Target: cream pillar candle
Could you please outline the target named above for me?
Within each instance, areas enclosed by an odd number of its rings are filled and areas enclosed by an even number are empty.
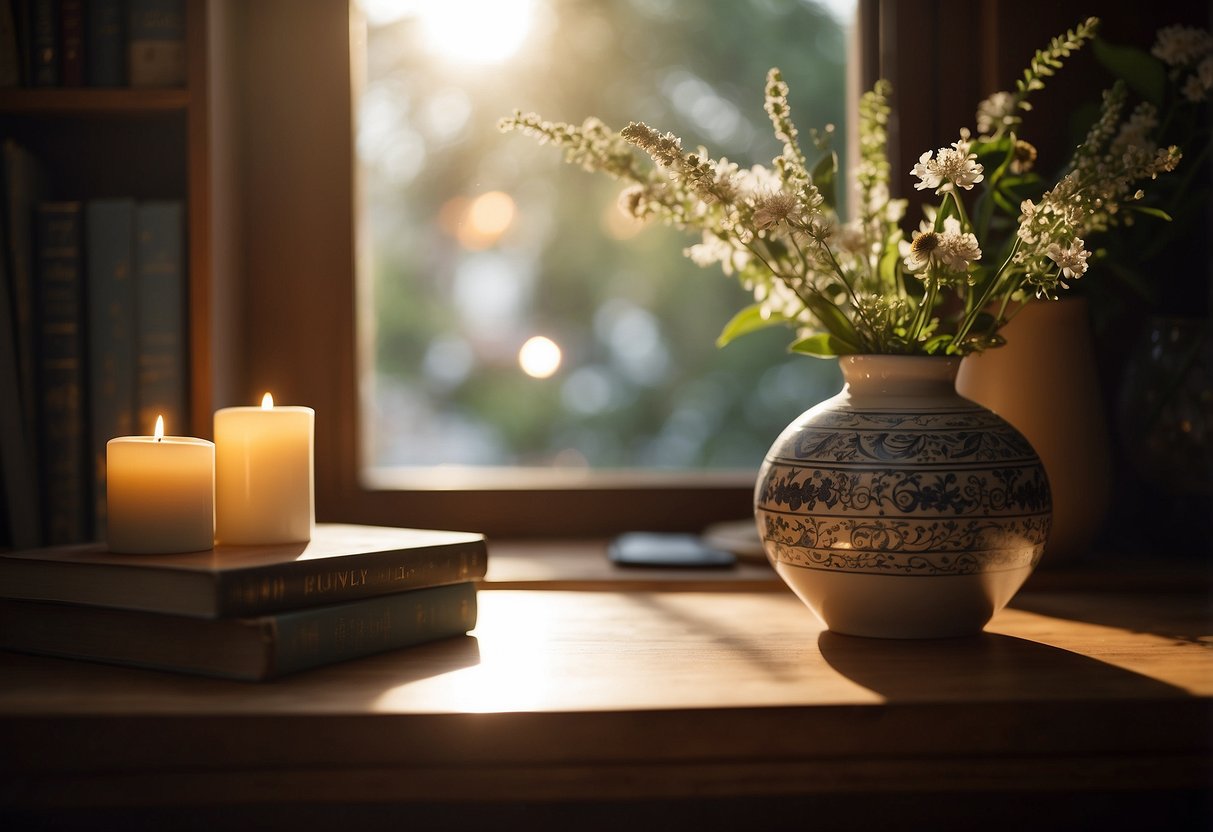
[[[137,554],[201,551],[213,549],[214,529],[215,446],[211,442],[191,437],[164,436],[163,419],[158,417],[155,435],[118,437],[107,441],[107,544],[110,551]]]
[[[223,544],[261,544],[310,541],[314,518],[313,438],[314,430],[314,410],[307,407],[274,405],[270,394],[266,393],[261,407],[232,407],[218,410],[213,418],[216,449],[216,539]]]

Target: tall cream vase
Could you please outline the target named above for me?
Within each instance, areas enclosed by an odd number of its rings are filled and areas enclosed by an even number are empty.
[[[1007,344],[963,360],[957,379],[957,391],[1001,415],[1027,438],[1042,459],[1049,479],[1053,500],[1053,525],[1040,568],[1074,563],[1088,554],[1109,510],[1113,469],[1108,419],[1101,397],[1086,299],[1071,297],[1055,301],[1031,301],[1002,330]]]

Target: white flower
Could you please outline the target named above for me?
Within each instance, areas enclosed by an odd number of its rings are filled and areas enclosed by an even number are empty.
[[[702,242],[688,247],[683,253],[700,267],[710,267],[715,264],[719,263],[723,272],[727,275],[743,268],[748,261],[748,253],[737,249],[729,242],[708,231],[703,231]]]
[[[1209,89],[1213,89],[1213,62],[1206,59],[1199,64],[1195,72],[1188,76],[1180,90],[1188,101],[1199,103],[1206,100]]]
[[[944,222],[944,231],[941,236],[939,258],[948,269],[955,272],[967,272],[970,265],[980,259],[982,254],[976,236],[972,233],[963,233],[959,221],[954,217],[947,217]]]
[[[853,220],[838,227],[833,241],[841,253],[854,254],[863,252],[870,247],[865,226],[860,220]]]
[[[742,193],[751,194],[766,192],[775,192],[782,189],[783,184],[777,173],[761,165],[754,165],[748,170],[738,170],[735,177],[736,185]]]
[[[939,262],[941,239],[937,232],[929,231],[914,231],[912,241],[901,240],[899,247],[903,257],[903,263],[907,271],[917,272]]]
[[[990,136],[1000,132],[1006,128],[1013,127],[1019,120],[1016,114],[1015,98],[1007,91],[998,91],[979,103],[976,118],[978,133],[983,136]]]
[[[937,194],[950,190],[954,186],[968,190],[984,179],[983,168],[976,160],[976,154],[970,152],[970,142],[963,139],[953,143],[952,148],[941,148],[936,151],[933,160],[931,151],[924,152],[910,173],[922,180],[914,186],[919,190],[933,188]]]
[[[1120,157],[1131,148],[1138,148],[1153,154],[1157,144],[1152,140],[1151,135],[1158,125],[1157,112],[1156,108],[1147,102],[1142,102],[1134,110],[1130,117],[1122,123],[1118,133],[1109,146],[1109,154]]]
[[[1046,250],[1047,256],[1060,267],[1063,278],[1068,279],[1078,279],[1086,272],[1088,267],[1087,263],[1090,253],[1084,249],[1084,241],[1079,238],[1074,238],[1067,249],[1056,243],[1051,243]],[[1063,279],[1062,286],[1068,288]]]
[[[1151,50],[1152,54],[1171,66],[1191,65],[1195,63],[1213,50],[1213,39],[1207,31],[1193,27],[1175,25],[1161,28],[1157,34],[1156,41]]]
[[[935,231],[930,222],[924,220],[919,230],[914,232],[912,242],[900,241],[899,250],[903,257],[903,263],[908,272],[916,272],[931,267],[953,273],[967,273],[971,264],[979,260],[982,254],[977,238],[973,233],[963,232],[959,221],[954,216],[944,219],[943,231]]]

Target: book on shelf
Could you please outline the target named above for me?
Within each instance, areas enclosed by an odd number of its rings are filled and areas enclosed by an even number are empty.
[[[17,29],[18,24],[12,0],[0,0],[0,88],[20,86],[22,75],[20,52],[21,44]]]
[[[90,479],[86,469],[85,433],[82,240],[83,215],[80,201],[40,202],[35,209],[36,241],[38,362],[37,369],[44,535],[47,544],[79,542],[90,537],[89,508]]]
[[[56,0],[59,4],[59,19],[60,87],[82,87],[85,82],[85,0]]]
[[[27,440],[32,448],[37,446],[39,437],[36,387],[34,234],[33,221],[36,205],[42,200],[45,189],[45,177],[41,164],[29,149],[11,138],[3,144],[5,190],[3,202],[3,215],[5,221],[8,265],[12,282],[12,294],[21,389],[21,405],[24,416]]]
[[[183,203],[179,200],[150,200],[137,203],[135,210],[135,253],[137,389],[137,427],[139,432],[150,434],[158,416],[164,416],[166,433],[185,434],[188,428],[186,390],[185,292],[186,288],[183,253]]]
[[[0,536],[0,546],[28,548],[40,545],[42,539],[36,458],[25,407],[33,391],[26,392],[23,376],[21,329],[18,325],[18,288],[13,267],[11,225],[8,221],[8,166],[0,164],[0,494],[4,495],[0,512],[3,516],[3,532]]]
[[[256,617],[212,620],[98,607],[45,602],[0,600],[0,647],[6,649],[250,681],[264,680],[323,665],[466,634],[475,627],[477,611],[475,584],[465,582]]]
[[[60,83],[59,10],[59,0],[28,0],[26,7],[29,50],[29,69],[30,87],[57,87]]]
[[[487,569],[487,542],[483,535],[471,532],[317,523],[309,543],[251,546],[217,545],[213,551],[166,555],[122,555],[109,552],[103,544],[82,544],[0,554],[0,597],[82,604],[204,618],[250,616],[385,595],[431,586],[468,582],[485,576]]]
[[[185,20],[184,0],[130,0],[128,39],[128,80],[131,87],[174,87],[184,85],[186,74],[184,38]]]
[[[85,203],[85,247],[87,298],[88,361],[89,467],[92,489],[93,539],[105,540],[106,496],[106,450],[108,439],[135,434],[136,391],[135,386],[136,349],[135,342],[134,222],[136,202],[132,199],[96,199]]]
[[[86,5],[85,44],[86,82],[90,87],[120,87],[126,85],[126,14],[123,0],[92,0]]]

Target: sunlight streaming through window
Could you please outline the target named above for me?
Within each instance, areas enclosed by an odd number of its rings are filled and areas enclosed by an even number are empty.
[[[786,355],[783,332],[756,333],[718,350],[715,336],[748,298],[737,277],[694,265],[683,252],[698,240],[627,216],[617,208],[619,184],[563,164],[557,150],[497,132],[497,121],[517,108],[577,124],[593,114],[615,129],[640,120],[743,165],[768,164],[781,150],[761,104],[766,70],[778,64],[792,87],[791,104],[803,125],[836,124],[835,147],[845,157],[844,89],[853,0],[463,0],[362,0],[367,29],[364,79],[357,106],[357,148],[367,260],[360,264],[361,328],[371,337],[363,384],[364,464],[371,466],[529,466],[607,469],[755,469],[774,437],[795,415],[835,391],[839,381],[835,364]]]

